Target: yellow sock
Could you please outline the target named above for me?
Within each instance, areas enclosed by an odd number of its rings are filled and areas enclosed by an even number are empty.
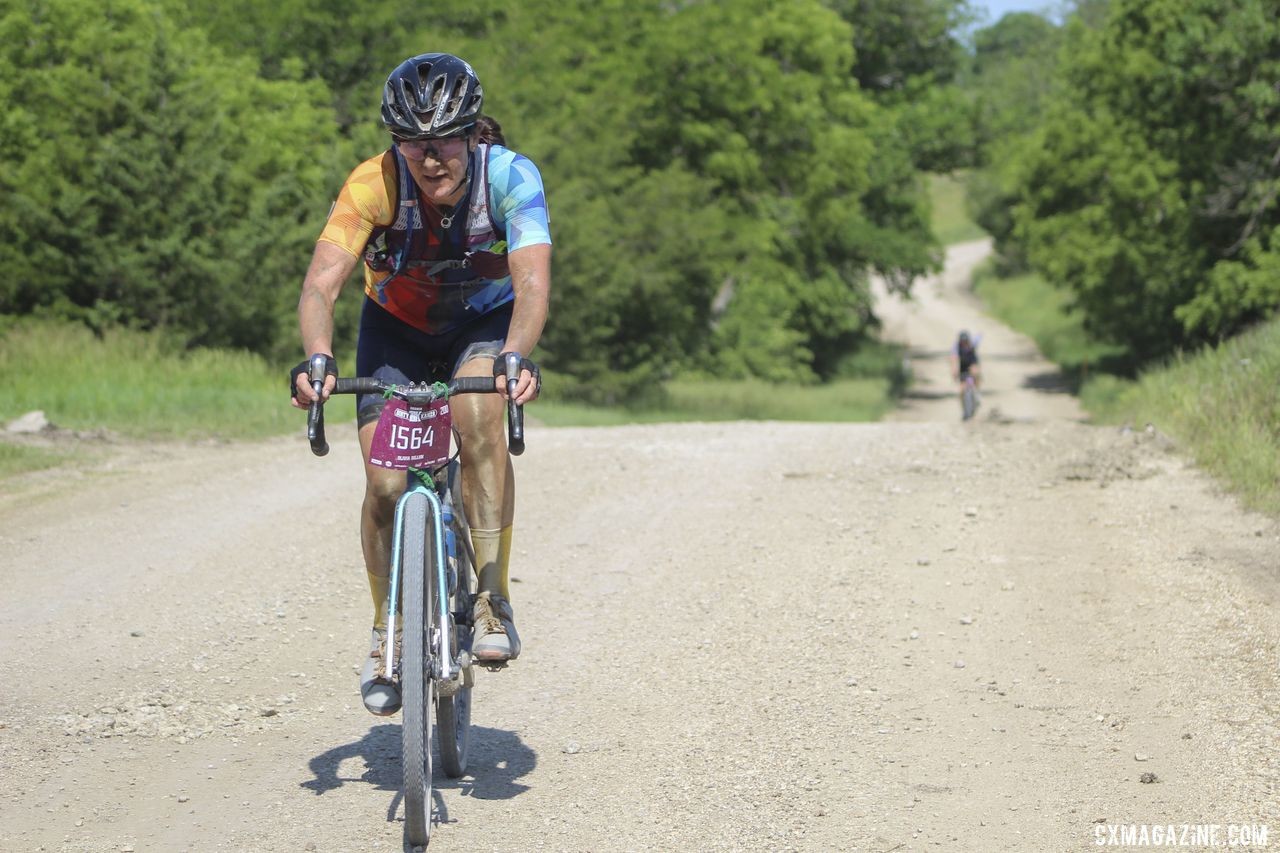
[[[371,596],[374,606],[374,628],[386,629],[386,608],[390,581],[389,576],[379,576],[367,571]]]
[[[505,598],[510,602],[509,583],[509,569],[512,535],[512,525],[499,529],[471,529],[471,536],[475,554],[475,565],[479,593],[487,591]]]

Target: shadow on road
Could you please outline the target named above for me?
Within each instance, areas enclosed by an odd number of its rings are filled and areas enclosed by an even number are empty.
[[[392,817],[398,807],[401,782],[401,727],[395,724],[375,725],[362,739],[322,752],[307,763],[314,777],[300,785],[320,796],[347,783],[361,783],[371,785],[378,789],[398,792],[390,811]],[[437,790],[459,790],[463,795],[487,800],[510,799],[527,790],[527,786],[516,781],[531,772],[537,764],[536,754],[513,732],[472,725],[467,775],[459,779],[450,779],[441,771],[438,756],[433,762],[433,784]],[[342,776],[339,771],[343,762],[355,758],[363,759],[364,769],[358,776]]]
[[[375,726],[360,740],[331,749],[316,756],[307,763],[314,777],[300,785],[318,795],[338,788],[349,782],[359,782],[372,785],[381,790],[399,790],[401,777],[400,764],[401,737],[399,725],[386,724]],[[361,758],[364,762],[363,772],[358,776],[339,776],[339,769],[343,762],[353,758]]]
[[[914,389],[900,394],[900,399],[905,401],[918,400],[936,400],[954,398],[958,398],[958,392],[953,390],[937,391],[929,391],[918,389]]]
[[[1059,371],[1051,371],[1028,376],[1023,380],[1022,387],[1045,393],[1052,393],[1069,394],[1077,390],[1063,373]]]
[[[434,774],[433,799],[434,803],[433,824],[446,824],[450,822],[448,805],[444,796],[444,791],[457,790],[461,795],[483,800],[498,800],[511,799],[528,790],[529,786],[516,781],[534,770],[537,763],[536,753],[522,742],[516,733],[473,725],[467,773],[459,779],[450,779],[437,769]],[[399,799],[398,795],[393,805],[392,816]]]

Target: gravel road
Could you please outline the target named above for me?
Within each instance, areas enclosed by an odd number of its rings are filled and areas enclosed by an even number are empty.
[[[1280,847],[1280,526],[1240,509],[1155,430],[1091,427],[1026,340],[983,316],[962,285],[985,244],[953,247],[945,275],[919,286],[915,302],[881,299],[887,334],[910,345],[916,390],[893,420],[872,424],[729,423],[530,430],[528,454],[516,461],[520,485],[513,590],[525,653],[507,672],[478,674],[472,772],[457,782],[438,775],[432,850],[648,851],[652,850],[1059,851],[1091,849],[1127,825],[1205,825],[1266,827],[1271,848]],[[369,613],[355,517],[363,487],[353,430],[332,426],[333,453],[315,461],[300,437],[250,444],[138,447],[102,442],[99,462],[82,470],[25,475],[0,484],[0,851],[383,851],[400,849],[399,718],[375,719],[362,711],[355,680]],[[960,326],[984,333],[985,405],[966,425],[946,374],[945,348]]]

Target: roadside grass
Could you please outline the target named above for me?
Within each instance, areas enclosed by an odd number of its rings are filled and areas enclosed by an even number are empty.
[[[1070,309],[1066,295],[1034,274],[1001,278],[987,265],[975,277],[975,289],[989,311],[1011,327],[1033,338],[1045,356],[1058,365],[1096,422],[1141,427],[1149,422],[1181,444],[1200,466],[1228,485],[1248,507],[1280,516],[1280,317],[1219,345],[1177,355],[1165,363],[1137,371],[1121,347],[1093,341],[1084,330],[1079,315]]]
[[[1031,273],[1001,278],[988,261],[974,275],[974,289],[988,310],[1006,325],[1031,337],[1045,357],[1057,364],[1073,390],[1077,391],[1093,371],[1124,371],[1128,368],[1124,348],[1099,342],[1091,338],[1084,329],[1080,314],[1070,308],[1068,295],[1035,274]]]
[[[944,246],[979,239],[986,236],[986,232],[969,217],[966,206],[963,174],[958,172],[950,174],[929,174],[928,179],[928,188],[932,206],[932,222],[935,235]]]
[[[550,426],[598,426],[644,423],[701,421],[768,420],[816,422],[863,422],[877,420],[894,407],[909,380],[904,367],[902,346],[869,339],[839,360],[834,369],[834,377],[825,383],[809,385],[776,384],[755,380],[732,380],[700,375],[678,377],[664,382],[651,399],[640,405],[604,407],[577,402],[557,395],[558,380],[553,373],[545,377],[543,398],[529,410],[532,417]]]
[[[1085,384],[1081,402],[1102,422],[1140,426],[1150,423],[1184,445],[1201,467],[1230,484],[1247,507],[1280,516],[1280,319],[1276,319],[1214,347],[1176,356],[1163,365],[1143,372],[1135,382],[1102,375]]]
[[[822,385],[797,387],[742,380],[672,380],[664,385],[665,401],[657,407],[637,409],[596,407],[566,401],[544,400],[529,409],[531,416],[550,426],[598,426],[645,423],[696,421],[773,420],[832,422],[877,420],[893,405],[890,379],[861,378],[838,380]]]
[[[287,404],[283,369],[249,353],[218,350],[186,351],[162,334],[113,329],[99,336],[78,324],[33,320],[10,321],[0,329],[0,369],[7,378],[5,393],[0,396],[0,425],[33,410],[41,410],[57,428],[79,431],[103,430],[136,440],[205,439],[250,440],[302,430],[303,416]],[[554,376],[548,376],[548,395],[528,410],[531,418],[550,426],[583,426],[682,421],[775,420],[812,421],[865,421],[879,419],[891,406],[904,381],[893,372],[902,355],[892,347],[872,342],[840,366],[840,378],[826,384],[800,387],[707,378],[683,378],[665,383],[654,405],[636,408],[591,406],[554,398]],[[0,476],[59,465],[62,454],[11,442],[0,442]],[[353,397],[338,397],[326,408],[330,423],[355,420]]]
[[[46,469],[57,466],[65,461],[65,455],[40,448],[28,447],[10,443],[6,441],[0,441],[0,478],[19,473]]]
[[[300,414],[287,405],[284,371],[249,353],[219,350],[184,351],[159,334],[117,330],[98,336],[78,324],[24,321],[0,331],[0,371],[6,378],[5,394],[0,395],[0,421],[7,421],[32,410],[42,410],[56,427],[77,430],[105,429],[130,438],[259,438],[300,429]]]

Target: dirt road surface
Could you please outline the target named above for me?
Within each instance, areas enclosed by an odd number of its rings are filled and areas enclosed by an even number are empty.
[[[438,775],[432,850],[648,851],[652,850],[1057,851],[1096,849],[1133,825],[1161,825],[1280,845],[1280,540],[1275,522],[1243,511],[1156,432],[1089,426],[1027,341],[983,316],[961,286],[983,245],[954,247],[945,276],[919,286],[914,303],[882,302],[888,334],[909,344],[918,385],[898,418],[879,424],[730,423],[531,430],[520,476],[514,595],[526,651],[507,672],[478,674],[472,771],[457,782]],[[0,485],[0,851],[380,851],[401,849],[399,718],[375,719],[360,708],[355,673],[370,618],[355,517],[363,486],[352,431],[334,426],[331,456],[313,460],[300,437],[246,445],[103,446],[100,463],[83,470],[10,479]],[[987,392],[977,420],[963,425],[945,369],[945,347],[961,325],[981,333]]]

